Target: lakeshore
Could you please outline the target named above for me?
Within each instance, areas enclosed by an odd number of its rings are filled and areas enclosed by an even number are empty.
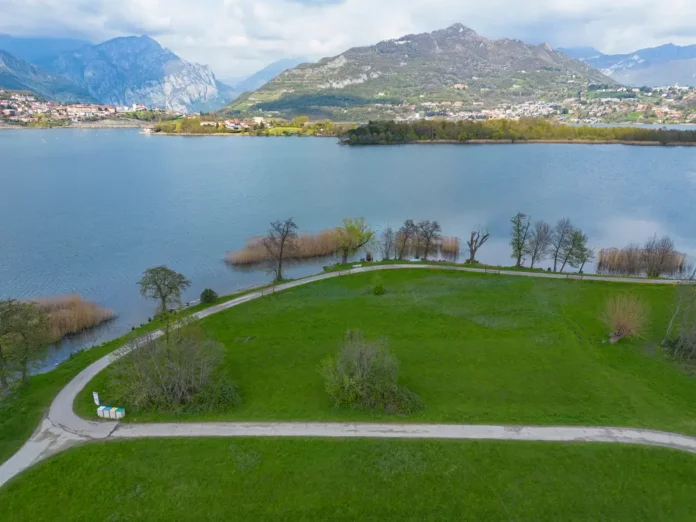
[[[611,140],[568,139],[550,140],[549,139],[529,140],[491,139],[474,139],[465,141],[455,140],[430,140],[432,141],[419,140],[411,141],[404,143],[409,145],[426,144],[441,144],[474,145],[479,144],[498,145],[513,144],[511,145],[556,144],[601,145],[617,145],[640,146],[678,146],[691,147],[696,146],[696,142],[674,142],[662,143],[655,141],[633,141]],[[396,146],[401,143],[395,143]]]
[[[693,219],[690,203],[696,196],[690,176],[694,147],[592,147],[582,144],[538,144],[502,149],[485,143],[470,147],[340,147],[335,140],[287,139],[259,140],[237,135],[237,139],[149,139],[132,129],[64,129],[58,133],[34,128],[31,132],[0,132],[0,147],[5,153],[1,170],[0,216],[6,224],[0,260],[1,297],[27,298],[74,293],[115,311],[117,318],[92,332],[64,340],[50,355],[43,370],[50,369],[76,351],[112,339],[148,321],[155,311],[132,289],[145,268],[176,259],[173,267],[191,279],[192,287],[182,296],[185,303],[197,299],[204,288],[211,288],[222,295],[269,280],[265,270],[228,266],[223,260],[226,253],[243,248],[249,238],[265,235],[272,220],[294,217],[302,232],[318,232],[337,225],[346,216],[362,216],[378,230],[400,226],[407,217],[439,220],[446,235],[465,239],[479,221],[492,235],[478,260],[487,265],[509,265],[508,222],[516,208],[552,222],[569,215],[587,233],[594,248],[623,247],[632,242],[642,243],[653,232],[669,231],[683,252],[696,256],[696,243],[688,225]],[[290,265],[287,277],[296,278],[315,273],[336,260],[331,258]]]

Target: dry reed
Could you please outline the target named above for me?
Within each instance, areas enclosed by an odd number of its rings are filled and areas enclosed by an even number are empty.
[[[300,234],[285,254],[285,259],[308,259],[333,255],[338,251],[339,241],[336,229],[328,229],[315,234]],[[263,237],[251,238],[245,247],[237,251],[229,253],[225,258],[226,262],[233,265],[250,265],[267,262],[272,259],[263,243]]]
[[[635,276],[645,274],[647,269],[647,257],[645,249],[637,245],[631,245],[624,248],[616,248],[600,249],[597,268],[599,273],[613,275]],[[687,269],[686,260],[686,255],[679,252],[672,252],[667,254],[663,263],[664,273],[670,275],[681,274]]]
[[[460,253],[461,247],[460,243],[460,239],[456,237],[443,237],[440,243],[440,251],[442,256],[447,257],[452,257],[457,258]]]
[[[52,339],[59,340],[69,335],[79,333],[97,326],[114,318],[116,314],[111,310],[103,308],[92,302],[86,301],[76,295],[66,295],[56,297],[35,299],[34,303],[48,315],[49,321],[50,335]]]
[[[640,336],[647,321],[647,310],[644,304],[638,297],[628,294],[623,294],[612,297],[607,301],[603,318],[605,323],[611,330],[610,342],[614,344],[623,338]]]

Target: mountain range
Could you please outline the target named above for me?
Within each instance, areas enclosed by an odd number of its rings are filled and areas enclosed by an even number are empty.
[[[314,64],[302,64],[281,74],[251,94],[240,97],[225,112],[277,112],[284,115],[301,113],[341,119],[342,115],[367,117],[374,106],[433,101],[459,101],[492,105],[502,102],[547,99],[562,99],[593,83],[614,84],[614,80],[593,69],[585,63],[555,51],[547,45],[529,45],[515,39],[489,40],[459,23],[446,29],[384,41],[372,46],[353,48],[337,56],[323,59]]]
[[[96,103],[96,101],[86,89],[59,75],[50,73],[10,53],[0,50],[0,88],[35,92],[43,97],[67,103],[84,101]]]
[[[641,49],[631,53],[607,55],[591,47],[571,48],[562,48],[558,50],[569,56],[583,61],[594,68],[611,77],[616,81],[625,85],[657,87],[679,84],[692,86],[696,86],[696,45],[684,46],[679,46],[672,44],[668,44],[657,47]]]
[[[73,51],[61,54],[46,66],[48,70],[69,79],[100,102],[112,105],[130,105],[135,103],[184,112],[191,110],[207,110],[221,106],[229,99],[224,96],[229,87],[218,82],[209,67],[185,61],[148,36],[116,38],[98,45],[87,45]]]
[[[21,39],[3,36],[0,43],[15,51],[19,56],[3,51],[0,66],[0,87],[31,90],[49,98],[65,101],[80,101],[119,105],[139,104],[183,112],[215,109],[221,107],[236,95],[230,87],[218,81],[209,67],[185,61],[147,36],[117,38],[95,45],[74,40],[54,39]],[[40,64],[29,63],[28,59],[34,59]]]

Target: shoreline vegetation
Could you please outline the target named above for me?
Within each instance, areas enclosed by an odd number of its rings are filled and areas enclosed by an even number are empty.
[[[39,298],[32,301],[48,316],[50,338],[57,342],[68,336],[80,333],[94,328],[115,318],[115,312],[84,299],[77,295],[65,295],[48,298]]]
[[[292,241],[292,245],[284,255],[284,259],[290,261],[300,261],[341,255],[343,239],[340,226],[315,233],[301,233]],[[251,267],[255,265],[268,264],[274,260],[274,256],[266,245],[264,237],[255,237],[248,240],[246,245],[241,249],[229,253],[225,256],[225,260],[229,265]],[[461,249],[460,238],[444,236],[435,240],[430,248],[431,253],[435,253],[446,260],[457,260]],[[399,246],[403,249],[403,253],[410,255],[424,248],[416,237],[406,238],[397,233],[393,236],[395,242],[392,248]],[[372,240],[365,252],[364,259],[371,263],[375,256],[373,252],[382,248]]]
[[[348,131],[340,137],[341,143],[349,145],[378,145],[428,143],[470,144],[493,143],[562,143],[603,144],[696,146],[696,130],[651,129],[639,127],[608,127],[574,126],[556,123],[546,119],[522,118],[518,120],[506,120],[466,121],[424,120],[412,122],[377,121]]]

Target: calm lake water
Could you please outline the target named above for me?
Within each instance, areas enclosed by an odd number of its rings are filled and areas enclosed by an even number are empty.
[[[445,234],[463,237],[477,224],[489,228],[492,238],[479,255],[481,262],[509,265],[508,229],[510,217],[519,210],[552,222],[567,215],[590,235],[592,246],[619,246],[642,241],[653,234],[670,233],[680,250],[696,255],[696,148],[631,147],[616,145],[416,145],[363,148],[340,147],[333,139],[212,137],[199,138],[143,136],[136,130],[0,130],[0,298],[20,298],[75,293],[115,310],[120,315],[116,321],[87,335],[68,340],[52,353],[47,368],[66,357],[72,350],[109,340],[148,320],[156,305],[141,298],[136,284],[145,268],[165,264],[185,274],[193,283],[184,300],[194,300],[208,286],[222,294],[270,280],[264,271],[235,271],[223,263],[225,252],[242,247],[248,237],[265,233],[271,220],[294,217],[302,231],[317,231],[337,225],[343,216],[363,216],[375,227],[397,226],[406,219],[439,219]],[[292,268],[287,276],[295,277],[319,271],[323,262]]]

